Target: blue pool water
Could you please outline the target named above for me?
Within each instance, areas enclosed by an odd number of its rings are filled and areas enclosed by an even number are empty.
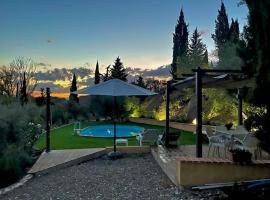
[[[81,133],[82,136],[103,137],[101,138],[110,138],[114,136],[114,126],[112,125],[98,125],[96,126],[87,128],[82,130]],[[116,137],[132,137],[137,135],[143,131],[145,129],[143,128],[138,126],[124,125],[116,125]]]

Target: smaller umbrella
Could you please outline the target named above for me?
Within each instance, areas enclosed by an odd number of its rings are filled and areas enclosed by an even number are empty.
[[[151,91],[135,85],[131,84],[128,83],[118,79],[112,79],[105,82],[100,83],[91,87],[80,90],[71,93],[76,94],[81,94],[96,95],[113,96],[114,98],[114,106],[115,104],[117,95],[118,96],[148,96],[158,94],[156,93]],[[114,151],[110,153],[111,157],[118,157],[116,156],[120,154],[116,151],[116,124],[114,119]]]

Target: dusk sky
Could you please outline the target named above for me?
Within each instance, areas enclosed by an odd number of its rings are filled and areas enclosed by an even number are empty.
[[[181,7],[183,7],[186,21],[189,25],[189,32],[192,33],[196,26],[199,30],[204,32],[203,38],[208,47],[209,51],[214,50],[214,43],[210,35],[214,32],[215,22],[221,1],[219,0],[1,0],[0,5],[0,65],[8,64],[14,57],[19,56],[30,57],[37,62],[49,64],[51,68],[58,67],[66,67],[83,66],[88,62],[92,68],[98,59],[101,65],[106,66],[113,63],[116,57],[120,56],[125,66],[133,67],[150,68],[158,67],[170,63],[172,59],[172,38],[175,26],[176,25]],[[238,0],[224,0],[229,18],[238,18],[240,25],[240,31],[246,22],[247,9],[244,5],[238,6]]]

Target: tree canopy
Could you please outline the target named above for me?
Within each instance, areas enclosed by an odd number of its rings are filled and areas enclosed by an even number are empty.
[[[192,35],[191,42],[189,46],[188,57],[189,55],[189,65],[192,67],[190,68],[201,67],[207,65],[208,65],[208,53],[206,47],[206,45],[202,43],[201,35],[196,28]]]
[[[182,67],[184,67],[188,51],[188,26],[185,21],[183,9],[181,9],[179,18],[177,24],[175,28],[175,32],[173,35],[173,58],[171,66],[171,73],[173,77],[173,78],[177,78],[179,69],[177,68],[180,68],[180,71]]]
[[[269,133],[270,129],[270,123],[269,125],[270,117],[270,99],[269,95],[266,95],[266,92],[269,91],[270,85],[270,59],[269,55],[270,49],[270,26],[269,22],[270,16],[270,4],[269,0],[263,0],[257,1],[249,0],[245,0],[249,10],[249,25],[245,29],[245,33],[246,49],[240,54],[245,61],[245,66],[248,72],[254,73],[256,78],[256,87],[254,91],[254,100],[257,105],[262,105],[266,106],[266,114],[265,119],[263,124],[263,128]]]
[[[70,95],[69,99],[70,101],[74,101],[78,103],[79,103],[79,101],[78,94],[72,94],[72,92],[77,91],[77,83],[76,76],[77,75],[73,74],[72,85],[71,83],[70,92],[71,92]]]
[[[123,63],[122,63],[120,58],[118,56],[115,61],[113,67],[112,65],[110,77],[109,79],[113,79],[116,78],[124,81],[128,81],[127,80],[128,73],[127,75],[126,70],[124,67]]]
[[[97,60],[95,71],[95,78],[94,83],[96,84],[100,83],[100,77],[99,68],[99,64]]]

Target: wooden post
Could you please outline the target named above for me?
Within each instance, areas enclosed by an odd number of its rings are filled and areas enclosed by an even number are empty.
[[[200,67],[198,67],[196,71],[196,156],[198,157],[202,157],[202,71]]]
[[[238,100],[238,125],[243,125],[242,110],[242,105],[243,107],[242,100],[241,89],[238,89],[238,96],[237,94]]]
[[[166,122],[165,137],[165,146],[168,147],[169,145],[169,125],[170,117],[169,119],[170,112],[169,108],[170,100],[171,84],[171,81],[167,81],[166,94]]]
[[[50,88],[46,88],[46,100],[47,98],[46,105],[46,152],[49,152],[50,150],[50,134],[51,122],[50,118],[51,120],[50,103]]]

